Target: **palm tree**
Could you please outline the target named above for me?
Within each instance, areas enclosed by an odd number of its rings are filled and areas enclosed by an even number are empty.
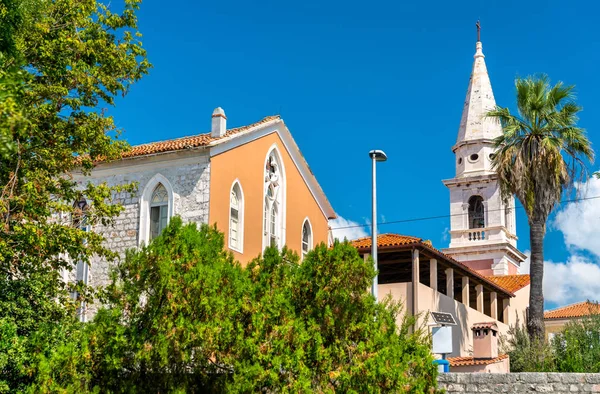
[[[503,135],[495,140],[497,151],[493,158],[493,165],[498,174],[498,180],[502,196],[506,202],[513,194],[517,197],[526,211],[530,228],[530,274],[531,278],[529,316],[527,326],[530,338],[544,339],[543,307],[544,303],[542,283],[544,263],[543,244],[548,216],[559,202],[564,191],[569,189],[576,180],[583,179],[587,176],[584,160],[593,161],[594,153],[584,130],[577,126],[577,113],[583,109],[574,102],[573,86],[565,86],[560,82],[552,87],[546,74],[536,77],[516,78],[516,92],[518,115],[511,114],[508,108],[497,107],[486,115],[498,119],[503,127]]]

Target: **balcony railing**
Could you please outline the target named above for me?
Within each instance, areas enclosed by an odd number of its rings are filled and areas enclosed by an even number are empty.
[[[485,240],[485,231],[470,231],[468,234],[468,240],[471,241],[476,241]]]

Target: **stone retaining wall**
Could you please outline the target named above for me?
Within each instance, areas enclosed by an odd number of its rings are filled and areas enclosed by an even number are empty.
[[[439,375],[438,380],[439,387],[445,389],[448,394],[457,393],[465,394],[476,393],[526,393],[530,392],[567,393],[600,393],[600,374],[554,373],[510,373],[506,374],[472,373],[446,373]]]

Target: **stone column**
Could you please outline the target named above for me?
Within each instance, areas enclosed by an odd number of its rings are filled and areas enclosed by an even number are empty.
[[[497,292],[491,292],[490,295],[491,314],[492,319],[497,320],[498,320],[498,315],[497,310],[498,312],[497,299]]]
[[[475,288],[476,290],[476,305],[477,309],[480,313],[484,313],[484,302],[483,291],[483,287],[480,283],[478,286],[477,284]]]
[[[454,297],[454,280],[453,269],[448,267],[445,271],[446,277],[446,295],[451,298],[453,299]]]
[[[503,309],[502,318],[503,323],[508,324],[509,322],[509,311],[510,299],[508,298],[506,298],[502,300],[502,305]]]
[[[469,292],[469,277],[463,275],[462,280],[462,303],[468,307],[470,307]]]
[[[435,291],[439,290],[438,289],[437,267],[437,260],[435,259],[430,259],[430,288],[431,288]]]
[[[419,257],[419,250],[414,248],[412,255],[412,311],[415,316],[418,312],[418,292],[420,280]]]

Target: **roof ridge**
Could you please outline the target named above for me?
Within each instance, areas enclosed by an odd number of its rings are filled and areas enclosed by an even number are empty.
[[[188,135],[174,138],[158,140],[145,142],[131,146],[132,149],[136,147],[142,147],[142,146],[155,144],[168,142],[172,142],[184,139],[193,138],[204,136],[210,136],[211,131],[206,132]],[[269,115],[257,121],[250,123],[246,125],[239,126],[232,128],[226,130],[226,133],[234,132],[240,129],[247,128],[255,127],[263,122],[281,118],[280,115]]]

